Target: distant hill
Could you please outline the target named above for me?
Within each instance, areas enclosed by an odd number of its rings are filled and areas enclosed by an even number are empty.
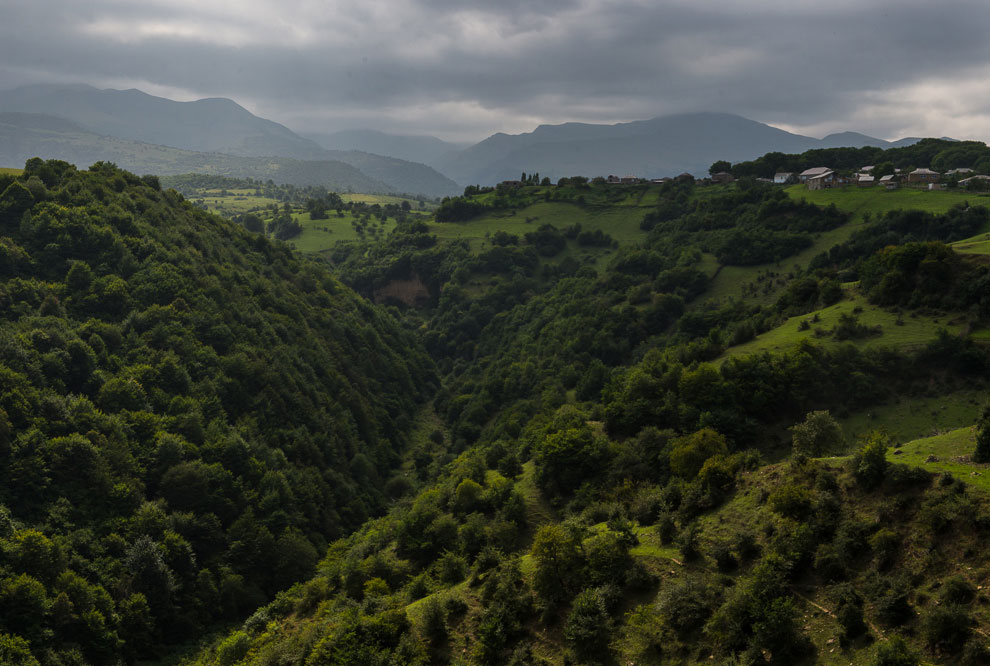
[[[112,162],[133,172],[166,175],[195,172],[245,178],[271,179],[277,183],[291,183],[297,185],[322,185],[338,191],[377,192],[393,192],[396,188],[368,176],[356,167],[338,160],[305,161],[289,158],[242,157],[215,153],[198,152],[99,135],[62,119],[41,114],[0,113],[0,164],[16,166],[35,156],[47,159],[59,159],[84,166],[100,161]]]
[[[330,134],[308,133],[302,134],[328,150],[358,151],[431,165],[450,153],[462,150],[470,145],[447,142],[433,136],[417,135],[397,135],[374,130],[358,129],[341,131]]]
[[[242,156],[278,156],[302,159],[321,159],[323,151],[315,142],[297,135],[283,125],[256,116],[229,99],[212,98],[186,102],[179,102],[147,94],[139,90],[104,90],[82,85],[38,85],[6,90],[0,94],[0,111],[54,114],[78,124],[95,133],[154,144],[204,152],[219,152]]]
[[[92,134],[196,152],[254,158],[273,157],[319,162],[340,161],[361,170],[372,180],[381,181],[373,191],[398,191],[438,196],[460,192],[461,187],[426,165],[363,153],[329,151],[310,139],[299,136],[283,125],[256,116],[229,99],[211,98],[188,102],[178,102],[135,90],[102,90],[82,85],[42,85],[22,87],[0,92],[0,113],[57,115],[74,126],[62,126],[60,131],[88,130]],[[136,161],[122,158],[118,163],[130,169],[175,174],[166,162],[160,165],[153,160]],[[74,154],[70,161],[86,163],[84,154]],[[17,144],[29,152],[30,146],[22,140]],[[309,180],[293,182],[298,185],[312,184]],[[50,120],[46,132],[56,131]],[[70,158],[48,153],[49,157]],[[324,167],[319,177],[327,175]]]
[[[686,171],[698,175],[705,174],[712,163],[718,160],[738,161],[751,159],[769,152],[799,153],[814,148],[867,145],[887,148],[914,143],[916,138],[894,143],[852,132],[836,134],[820,139],[795,134],[735,115],[720,113],[693,113],[611,125],[569,123],[558,125],[542,125],[532,132],[516,135],[496,134],[473,146],[439,159],[433,166],[458,182],[486,184],[519,177],[521,172],[537,172],[552,179],[574,175],[635,175],[643,177],[672,176]]]
[[[463,188],[454,181],[433,168],[421,163],[353,150],[329,150],[324,152],[326,159],[336,160],[351,165],[370,177],[385,183],[398,192],[436,196],[452,195],[461,193]]]

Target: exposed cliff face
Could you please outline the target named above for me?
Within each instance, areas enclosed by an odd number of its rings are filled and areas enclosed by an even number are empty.
[[[406,306],[415,307],[422,306],[428,303],[431,295],[427,286],[415,273],[410,279],[392,281],[374,292],[374,299],[376,303],[387,303],[393,300],[400,302]]]

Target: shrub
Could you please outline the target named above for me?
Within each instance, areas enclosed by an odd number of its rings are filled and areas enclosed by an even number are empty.
[[[880,431],[873,431],[867,435],[866,443],[859,449],[853,457],[853,472],[858,482],[866,488],[871,489],[880,485],[884,480],[888,466],[886,458],[886,452],[890,444],[889,436]]]
[[[426,600],[423,605],[422,628],[423,635],[430,644],[435,647],[443,644],[447,640],[448,634],[445,609],[441,604],[436,595]]]
[[[692,524],[684,530],[683,530],[678,539],[678,545],[684,562],[692,562],[698,559],[701,554],[698,545],[698,530],[697,525]]]
[[[821,544],[816,551],[815,555],[814,564],[815,570],[822,579],[828,582],[844,579],[847,574],[842,558],[833,544]]]
[[[990,462],[990,404],[984,408],[982,415],[977,423],[976,438],[976,446],[972,458],[974,462],[981,463]]]
[[[925,641],[930,648],[955,653],[961,650],[971,634],[971,620],[965,609],[957,604],[944,604],[931,608],[921,619],[921,633]]]
[[[564,628],[564,637],[581,659],[602,655],[607,649],[611,634],[611,624],[602,595],[595,589],[586,589],[576,596]]]
[[[915,653],[901,637],[896,636],[886,641],[878,644],[875,651],[871,666],[917,666],[920,662],[919,656]]]
[[[976,593],[975,587],[969,582],[960,576],[956,575],[951,577],[944,582],[940,591],[939,597],[941,602],[945,604],[966,604],[972,601]]]
[[[964,666],[985,666],[990,664],[990,650],[980,639],[972,638],[966,643],[960,656],[960,663]]]
[[[241,660],[247,653],[250,647],[250,638],[243,632],[237,631],[224,640],[217,649],[216,662],[219,666],[229,666]]]
[[[891,627],[901,625],[913,616],[913,610],[908,600],[908,587],[900,581],[891,585],[879,595],[875,603],[876,618],[882,623]]]
[[[736,536],[736,551],[740,559],[747,560],[760,554],[760,545],[756,541],[756,535],[747,530],[738,533]]]
[[[878,566],[882,569],[890,566],[899,549],[900,539],[896,532],[888,528],[881,528],[869,538],[868,542],[874,553]]]
[[[725,437],[710,428],[706,428],[675,440],[670,455],[670,466],[672,473],[686,479],[691,479],[695,477],[709,458],[718,455],[727,455],[728,447]]]
[[[664,512],[657,521],[656,530],[661,544],[668,545],[672,543],[677,534],[676,524],[673,516],[669,512]]]
[[[850,586],[844,586],[837,601],[835,613],[837,621],[842,628],[842,637],[846,640],[855,638],[865,632],[867,627],[864,621],[863,606],[863,598]]]
[[[715,545],[712,549],[712,556],[719,571],[725,573],[733,570],[738,566],[738,562],[728,543],[720,542]]]
[[[768,498],[771,509],[782,516],[800,521],[809,515],[812,507],[812,497],[810,492],[797,484],[787,484],[773,491]]]
[[[437,576],[441,582],[450,585],[458,583],[465,578],[467,567],[467,563],[463,557],[454,553],[447,552],[437,561]]]
[[[629,543],[618,533],[610,531],[592,537],[585,547],[587,562],[587,570],[589,578],[593,584],[601,585],[610,582],[620,585],[624,584],[626,572],[632,562],[629,553]]]
[[[683,641],[693,632],[700,628],[712,613],[717,599],[717,594],[715,588],[692,579],[687,579],[663,586],[657,598],[656,609],[665,624],[673,629]]]
[[[793,450],[796,455],[820,456],[827,452],[836,450],[841,446],[844,438],[839,424],[826,409],[825,411],[814,411],[807,414],[804,421],[791,428]]]

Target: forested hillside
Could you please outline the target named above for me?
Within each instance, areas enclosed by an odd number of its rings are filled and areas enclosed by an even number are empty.
[[[101,162],[82,172],[64,162],[30,160],[21,176],[0,175],[0,636],[2,663],[105,664],[151,660],[225,622],[241,620],[281,590],[310,576],[328,543],[352,531],[387,506],[387,482],[400,461],[419,404],[436,389],[434,366],[413,336],[394,319],[356,295],[320,267],[255,233],[191,206],[172,190],[162,191],[155,176],[140,178]]]
[[[961,202],[942,213],[895,212],[853,226],[845,212],[792,201],[783,191],[751,182],[706,190],[685,179],[658,187],[614,188],[566,178],[562,183],[470,192],[441,206],[437,224],[403,223],[384,241],[342,246],[330,254],[343,280],[371,298],[390,285],[416,282],[431,296],[418,307],[403,306],[445,378],[434,405],[441,428],[417,443],[405,468],[411,487],[387,515],[331,546],[312,580],[288,591],[193,661],[197,664],[532,664],[600,663],[845,664],[987,663],[986,558],[979,545],[986,524],[985,467],[966,456],[938,469],[914,452],[909,466],[897,464],[900,442],[884,432],[878,415],[894,404],[920,405],[931,396],[986,395],[990,357],[975,335],[990,317],[990,266],[979,256],[957,254],[944,244],[988,230],[989,210]],[[591,219],[649,196],[656,202],[645,216],[640,205],[623,209],[639,217],[640,241],[620,243],[605,232],[542,222],[537,211]],[[762,294],[735,284],[737,297],[710,299],[716,284],[707,257],[780,286]],[[732,354],[734,349],[802,315],[815,336],[755,354]],[[876,312],[929,323],[928,335],[902,344],[895,330],[879,330],[864,320]],[[815,317],[823,307],[857,303],[836,326],[825,329]],[[874,423],[858,440],[841,424],[860,418]],[[524,235],[491,230],[501,223],[530,228]],[[990,417],[983,417],[976,439],[990,436]],[[482,242],[467,229],[472,225],[489,225]],[[814,257],[803,266],[784,269],[797,256]],[[964,409],[974,423],[981,400]]]
[[[977,421],[987,390],[990,263],[946,244],[990,231],[989,209],[953,198],[939,212],[893,211],[863,220],[754,181],[703,187],[688,178],[657,185],[613,186],[574,177],[551,185],[534,174],[522,188],[473,188],[441,205],[433,222],[401,218],[386,237],[339,243],[318,262],[200,210],[156,184],[101,163],[82,173],[63,163],[31,161],[22,176],[2,176],[4,335],[2,533],[0,654],[24,664],[131,663],[174,657],[180,644],[203,646],[182,663],[220,665],[639,663],[849,664],[988,663],[984,590],[990,566],[979,544],[988,523],[984,481],[990,415]],[[916,412],[940,398],[953,404],[955,434],[905,444],[884,430],[897,406]],[[911,438],[936,434],[931,423],[920,414]],[[786,329],[799,319],[805,338]],[[870,426],[853,438],[853,422]]]

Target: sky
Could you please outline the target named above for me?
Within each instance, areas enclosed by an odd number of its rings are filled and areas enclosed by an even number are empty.
[[[32,83],[84,83],[103,88],[134,88],[178,100],[227,96],[255,113],[300,131],[323,132],[364,127],[405,134],[430,134],[451,141],[477,141],[495,132],[524,133],[541,124],[569,122],[615,123],[685,112],[714,111],[733,113],[816,138],[835,131],[857,131],[888,140],[911,135],[990,140],[990,2],[962,0],[831,0],[817,3],[804,0],[409,0],[85,0],[0,0],[4,18],[0,25],[0,90]]]

